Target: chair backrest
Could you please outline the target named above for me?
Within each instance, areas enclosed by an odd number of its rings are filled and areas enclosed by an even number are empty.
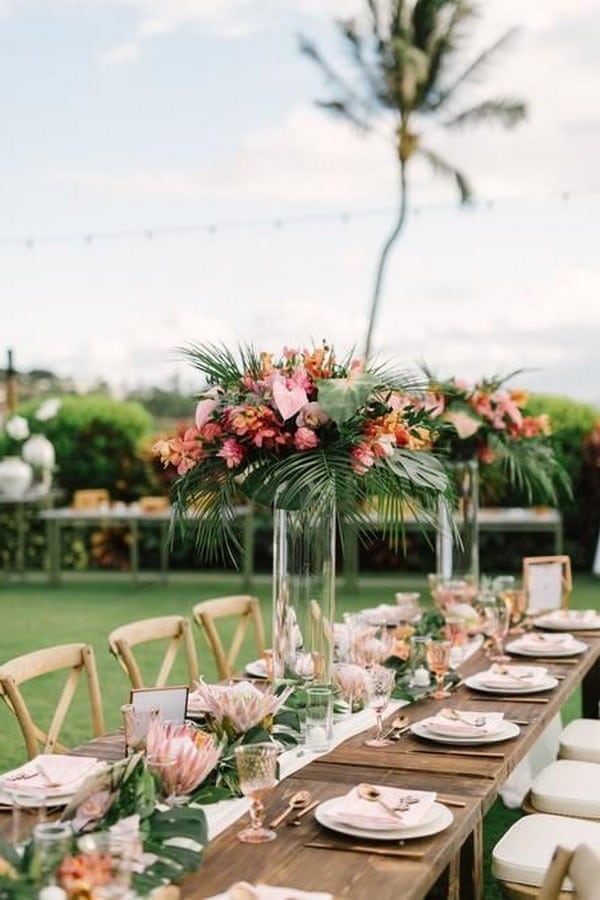
[[[199,672],[197,656],[190,620],[182,616],[174,615],[140,620],[120,626],[109,634],[109,647],[130,680],[133,688],[165,687],[179,650],[183,652],[187,666],[190,686],[199,679]],[[157,676],[152,684],[146,684],[133,650],[135,646],[153,641],[169,641]]]
[[[526,557],[523,560],[523,582],[526,598],[526,605],[529,610],[536,611],[546,611],[568,607],[572,586],[571,562],[569,555],[556,555],[552,556]]]
[[[212,599],[197,603],[193,608],[193,617],[202,630],[214,655],[217,666],[219,677],[223,679],[230,678],[234,673],[234,666],[245,637],[249,624],[253,626],[258,656],[263,657],[265,649],[264,627],[258,598],[248,595],[231,595]],[[234,632],[229,649],[226,653],[215,623],[216,619],[239,617],[239,621]]]
[[[537,900],[557,900],[561,895],[561,887],[565,878],[569,877],[573,886],[573,893],[567,895],[575,900],[597,900],[599,895],[600,875],[600,856],[597,851],[587,844],[579,844],[574,851],[558,845],[537,896]]]
[[[75,693],[81,675],[85,672],[90,704],[93,736],[97,737],[104,733],[104,724],[100,691],[94,655],[92,647],[83,643],[74,643],[45,648],[15,658],[2,664],[0,668],[0,695],[17,719],[25,740],[28,755],[31,759],[40,752],[62,752],[68,749],[57,740]],[[38,677],[66,669],[67,678],[53,713],[47,733],[35,722],[20,689],[22,684]]]

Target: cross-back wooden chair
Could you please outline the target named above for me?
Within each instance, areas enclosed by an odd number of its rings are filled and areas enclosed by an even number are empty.
[[[193,608],[194,619],[203,632],[215,658],[220,679],[229,679],[234,673],[234,667],[249,626],[253,627],[258,656],[263,657],[265,649],[264,626],[258,598],[250,595],[230,595],[199,602]],[[224,649],[223,643],[216,626],[217,619],[240,617],[228,651]]]
[[[585,844],[580,844],[574,850],[559,846],[555,850],[552,861],[547,871],[536,900],[558,900],[563,897],[569,897],[573,900],[594,900],[600,895],[600,857],[597,850]],[[570,878],[574,889],[573,893],[561,893],[561,887],[566,876]]]
[[[92,647],[83,643],[73,643],[50,647],[28,653],[3,663],[0,667],[0,695],[16,718],[23,734],[29,758],[33,758],[40,752],[64,752],[67,748],[59,742],[58,738],[82,674],[86,675],[91,714],[92,731],[95,738],[105,733],[100,689],[94,655]],[[69,672],[60,695],[47,733],[35,722],[21,691],[21,685],[33,679],[62,670]]]
[[[183,652],[187,666],[190,686],[199,679],[198,660],[190,620],[182,616],[174,615],[140,620],[125,624],[113,630],[109,636],[109,647],[130,680],[133,688],[164,687],[180,650]],[[140,667],[133,650],[137,645],[166,640],[168,644],[157,676],[153,684],[145,683]]]

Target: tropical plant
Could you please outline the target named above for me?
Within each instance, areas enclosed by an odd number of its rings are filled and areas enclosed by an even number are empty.
[[[365,132],[379,131],[380,119],[391,124],[394,148],[399,168],[400,196],[395,223],[382,248],[378,259],[370,308],[364,355],[369,358],[388,255],[405,225],[408,206],[408,166],[415,159],[423,159],[436,173],[454,181],[462,204],[470,199],[472,190],[465,174],[442,156],[424,138],[423,124],[452,130],[476,123],[494,121],[511,128],[525,117],[526,109],[522,101],[511,98],[478,99],[464,108],[458,105],[464,90],[478,80],[489,60],[508,45],[514,34],[514,28],[507,32],[463,67],[459,66],[466,30],[476,17],[476,5],[468,0],[366,0],[367,20],[347,19],[339,22],[338,26],[356,77],[342,75],[327,61],[313,42],[304,36],[300,38],[301,51],[319,67],[334,90],[333,98],[318,102],[320,106]]]
[[[339,519],[366,519],[365,505],[376,498],[380,518],[392,536],[397,535],[406,511],[411,509],[419,520],[434,520],[439,498],[448,492],[448,481],[440,462],[428,451],[432,443],[432,419],[426,408],[418,408],[407,395],[418,383],[404,374],[365,366],[364,361],[348,358],[338,361],[332,348],[325,343],[311,350],[285,349],[280,359],[245,346],[237,356],[225,348],[208,345],[192,346],[186,353],[192,365],[202,373],[207,384],[196,409],[196,423],[181,436],[157,442],[155,450],[165,465],[175,467],[180,476],[173,489],[181,524],[193,522],[199,551],[209,557],[237,547],[235,506],[241,498],[270,507],[307,510],[317,518],[326,510],[336,509]]]

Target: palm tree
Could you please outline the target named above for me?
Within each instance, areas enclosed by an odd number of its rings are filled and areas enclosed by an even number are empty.
[[[478,79],[484,67],[497,52],[506,46],[515,33],[512,28],[463,67],[457,67],[456,58],[462,54],[465,28],[476,17],[476,8],[467,0],[366,0],[367,17],[364,23],[349,19],[337,23],[357,79],[346,78],[327,62],[313,42],[300,35],[300,50],[317,64],[335,90],[335,97],[317,104],[363,131],[373,131],[381,118],[392,121],[394,146],[399,168],[399,206],[395,223],[380,252],[371,300],[364,356],[369,357],[388,256],[405,223],[408,205],[408,165],[415,158],[424,158],[436,173],[454,180],[462,204],[469,202],[472,192],[466,175],[423,142],[424,124],[451,129],[482,122],[496,121],[505,127],[512,127],[526,116],[526,107],[522,101],[511,98],[493,98],[462,108],[457,105],[462,91]]]

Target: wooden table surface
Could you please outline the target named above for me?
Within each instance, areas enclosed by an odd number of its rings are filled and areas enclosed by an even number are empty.
[[[400,850],[424,855],[420,859],[305,847],[308,842],[321,841],[337,848],[357,843],[372,846],[367,840],[350,838],[323,829],[309,813],[298,827],[279,826],[276,841],[256,846],[242,845],[235,836],[242,826],[239,820],[210,843],[199,872],[186,876],[181,886],[181,898],[205,898],[224,891],[239,879],[291,886],[300,889],[330,891],[335,897],[356,900],[419,900],[426,897],[447,897],[456,900],[483,900],[481,872],[482,858],[481,821],[512,769],[521,761],[575,688],[583,681],[584,703],[597,719],[600,694],[600,635],[581,637],[590,647],[581,657],[553,662],[522,657],[514,662],[538,663],[560,678],[558,686],[551,691],[504,700],[476,693],[463,685],[446,701],[423,700],[402,710],[414,722],[447,706],[468,710],[502,710],[506,718],[526,721],[517,737],[504,742],[474,747],[439,745],[406,734],[390,748],[376,749],[363,745],[367,732],[349,739],[328,754],[313,761],[278,785],[268,800],[267,820],[285,807],[288,798],[301,787],[310,790],[314,800],[323,800],[346,793],[351,786],[363,781],[406,788],[438,791],[454,816],[452,824],[438,835],[406,841]],[[108,734],[72,751],[112,760],[123,756],[123,737]],[[465,664],[460,674],[466,676],[489,666],[481,651]],[[10,814],[0,814],[0,833],[9,834]],[[371,842],[375,852],[389,842]]]

